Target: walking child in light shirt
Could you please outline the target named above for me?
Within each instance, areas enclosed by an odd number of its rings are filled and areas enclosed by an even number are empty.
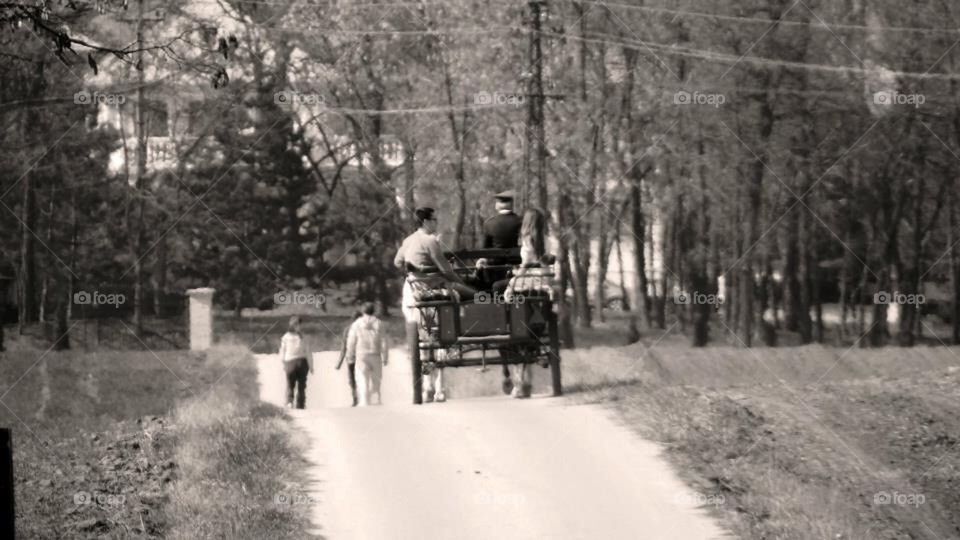
[[[358,406],[358,399],[355,367],[355,357],[347,357],[347,341],[350,328],[350,323],[344,329],[342,333],[342,343],[339,360],[335,367],[338,371],[346,360],[348,368],[348,382],[351,390],[352,400],[352,407]],[[359,311],[355,311],[353,318],[354,321],[360,318],[363,314]]]
[[[373,303],[368,302],[363,305],[362,311],[363,315],[352,324],[348,332],[347,345],[347,357],[354,356],[358,378],[357,382],[360,406],[366,406],[372,404],[374,393],[376,396],[376,404],[382,404],[380,389],[382,374],[382,366],[386,366],[388,362],[388,346],[385,334],[380,320],[374,315],[375,307]]]
[[[296,409],[305,409],[306,391],[306,384],[308,373],[314,373],[313,359],[306,339],[301,332],[300,319],[297,315],[289,319],[288,329],[281,339],[279,355],[283,363],[287,381],[286,406],[292,408],[296,396]]]

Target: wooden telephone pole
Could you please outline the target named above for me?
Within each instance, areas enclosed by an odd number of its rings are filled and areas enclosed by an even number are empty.
[[[529,0],[530,14],[529,24],[531,28],[529,48],[530,73],[524,73],[527,80],[527,91],[525,95],[527,100],[526,142],[524,179],[520,197],[522,207],[533,206],[530,204],[534,199],[539,207],[549,214],[548,195],[546,176],[546,162],[548,155],[546,140],[544,106],[547,99],[564,99],[562,94],[544,94],[543,72],[542,23],[547,11],[547,0]]]
[[[531,37],[529,47],[529,55],[532,72],[527,82],[527,125],[526,134],[527,146],[526,150],[524,187],[522,195],[522,204],[529,207],[531,199],[531,179],[536,178],[536,191],[537,205],[545,210],[548,208],[546,181],[545,175],[546,153],[544,116],[543,69],[543,56],[541,39],[543,14],[546,0],[530,0],[528,4],[530,8]]]

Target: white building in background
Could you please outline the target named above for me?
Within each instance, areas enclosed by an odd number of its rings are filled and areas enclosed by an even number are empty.
[[[86,74],[84,89],[74,97],[78,105],[95,105],[97,112],[88,119],[88,128],[111,127],[119,133],[120,147],[111,154],[108,167],[111,174],[128,174],[130,184],[136,183],[137,161],[137,108],[142,105],[145,118],[147,172],[153,173],[178,167],[180,154],[200,137],[211,113],[205,102],[216,97],[217,90],[211,90],[209,76],[182,69],[161,53],[145,55],[142,76],[145,82],[142,104],[138,103],[137,83],[140,74],[131,64],[135,58],[124,61],[112,55],[96,56],[99,74]],[[239,31],[240,25],[235,14],[226,13],[229,5],[215,2],[188,2],[183,5],[184,16],[171,12],[164,0],[144,0],[143,26],[146,43],[168,43],[178,36],[183,39],[178,53],[188,58],[201,57],[206,64],[219,61],[211,51],[216,48],[218,40]],[[92,24],[99,26],[112,43],[133,43],[136,37],[138,11],[132,4],[129,10],[112,9],[94,17]],[[232,65],[224,63],[233,80],[241,75]]]

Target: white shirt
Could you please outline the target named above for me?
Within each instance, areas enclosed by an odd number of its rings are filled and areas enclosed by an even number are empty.
[[[294,360],[299,358],[310,359],[310,354],[309,349],[305,337],[291,332],[287,332],[282,336],[279,354],[280,358],[285,362]]]
[[[358,361],[367,360],[371,357],[378,357],[385,364],[387,360],[388,348],[386,337],[382,331],[380,320],[373,315],[365,315],[353,322],[348,332],[347,345],[347,354],[354,357]]]

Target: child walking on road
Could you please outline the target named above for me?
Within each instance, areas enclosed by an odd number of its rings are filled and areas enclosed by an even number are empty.
[[[375,393],[377,404],[382,404],[380,389],[382,373],[382,366],[386,366],[388,362],[388,346],[385,334],[380,320],[374,315],[375,307],[373,303],[368,302],[363,305],[362,311],[363,315],[352,324],[348,332],[347,345],[347,357],[354,357],[359,373],[358,385],[359,401],[361,406],[369,406]]]
[[[313,373],[313,359],[306,340],[301,331],[299,316],[294,316],[289,319],[288,329],[281,339],[279,355],[283,363],[287,381],[286,406],[291,409],[294,405],[294,399],[296,395],[296,409],[305,409],[306,391],[306,384],[308,373]]]
[[[347,355],[347,346],[348,336],[351,325],[347,325],[344,329],[342,337],[342,344],[340,353],[340,357],[335,369],[339,370],[346,359],[348,367],[348,382],[351,389],[352,401],[352,406],[357,406],[358,400],[355,366],[355,357]],[[358,311],[354,313],[354,321],[362,316],[362,312]]]

